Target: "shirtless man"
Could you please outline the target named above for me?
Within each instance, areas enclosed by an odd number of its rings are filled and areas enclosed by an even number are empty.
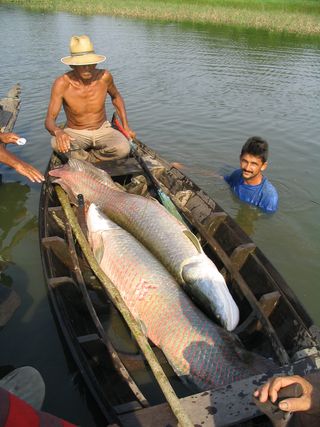
[[[65,153],[70,152],[70,156],[92,162],[103,160],[114,160],[127,157],[130,151],[130,147],[126,138],[119,132],[112,128],[107,118],[105,107],[106,96],[110,95],[112,102],[125,130],[133,138],[136,134],[129,128],[124,102],[114,83],[113,78],[109,71],[95,68],[98,63],[105,61],[105,56],[95,54],[92,43],[87,35],[72,37],[70,43],[71,56],[60,59],[63,63],[70,66],[73,70],[57,78],[53,84],[50,101],[45,122],[46,129],[53,135],[51,142],[53,149],[58,152]],[[56,125],[56,119],[63,106],[67,118],[66,127],[62,129]]]

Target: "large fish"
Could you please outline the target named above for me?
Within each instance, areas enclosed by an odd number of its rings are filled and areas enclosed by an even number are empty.
[[[227,330],[232,330],[237,326],[239,319],[239,310],[230,293],[223,277],[214,264],[204,253],[198,240],[187,227],[170,214],[164,207],[154,200],[122,191],[118,188],[107,173],[84,161],[72,159],[65,166],[49,171],[50,175],[59,178],[54,181],[59,183],[74,200],[78,194],[83,194],[85,201],[98,205],[108,216],[112,220],[128,231],[133,235],[157,257],[175,278],[195,300],[204,309],[215,316]]]
[[[156,258],[134,237],[102,214],[95,205],[91,204],[87,213],[87,222],[89,241],[95,256],[101,267],[117,288],[129,309],[137,321],[142,325],[142,329],[148,338],[163,351],[167,359],[177,375],[181,377],[184,382],[195,385],[201,390],[207,390],[239,380],[261,372],[259,368],[264,372],[269,362],[254,354],[241,349],[231,333],[216,325],[196,307],[172,276]]]

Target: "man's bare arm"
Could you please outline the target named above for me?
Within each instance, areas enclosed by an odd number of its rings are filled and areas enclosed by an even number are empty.
[[[56,125],[56,120],[61,109],[63,101],[63,96],[65,88],[66,88],[65,77],[61,75],[54,83],[52,87],[51,96],[48,108],[45,122],[45,126],[48,131],[52,135],[56,137],[56,142],[58,151],[63,152],[69,151],[72,138],[67,134],[60,128]]]
[[[44,176],[35,168],[29,164],[23,161],[7,150],[5,148],[3,145],[0,145],[0,162],[5,164],[15,169],[19,173],[27,177],[33,182],[40,182],[44,181]]]
[[[135,138],[136,134],[129,126],[124,101],[121,95],[115,85],[112,77],[110,73],[109,73],[106,78],[108,79],[108,92],[111,98],[112,102],[121,121],[123,125],[123,127],[129,134],[131,138]]]
[[[7,132],[3,133],[0,133],[0,142],[5,143],[3,144],[8,144],[13,143],[11,144],[16,144],[20,137],[16,134],[12,132]]]

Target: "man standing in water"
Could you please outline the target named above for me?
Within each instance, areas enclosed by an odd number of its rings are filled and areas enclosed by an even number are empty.
[[[272,213],[276,211],[278,207],[278,195],[276,189],[262,173],[267,168],[268,150],[268,142],[259,137],[255,136],[248,139],[242,148],[240,156],[240,169],[235,170],[232,174],[224,177],[225,181],[229,184],[234,193],[238,196],[240,200],[258,207],[268,213]]]
[[[95,54],[93,45],[88,36],[72,36],[70,43],[70,56],[60,59],[63,63],[70,66],[72,70],[57,78],[53,84],[50,101],[45,122],[46,129],[53,135],[51,143],[54,150],[63,153],[70,152],[71,157],[95,162],[102,160],[114,160],[128,157],[131,148],[126,138],[119,132],[111,127],[111,125],[107,120],[105,105],[106,98],[109,93],[113,104],[124,128],[131,137],[135,136],[128,123],[124,102],[114,83],[112,75],[106,70],[96,69],[96,65],[106,60],[105,56]],[[66,127],[62,129],[56,125],[56,119],[63,105],[67,120]]]

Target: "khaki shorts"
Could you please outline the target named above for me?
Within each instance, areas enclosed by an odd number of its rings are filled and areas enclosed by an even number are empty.
[[[130,152],[130,146],[126,138],[118,131],[111,127],[111,123],[106,120],[99,129],[93,130],[80,130],[69,128],[64,128],[64,131],[74,139],[71,143],[70,153],[70,157],[93,162],[105,160],[115,160],[122,159],[128,156]],[[57,151],[56,146],[56,138],[52,137],[51,142],[53,150]]]

